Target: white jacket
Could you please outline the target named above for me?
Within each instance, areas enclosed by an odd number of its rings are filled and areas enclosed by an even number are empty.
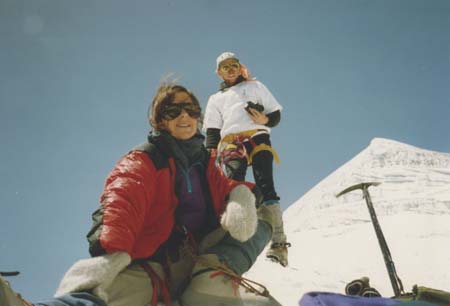
[[[281,111],[282,107],[267,88],[260,82],[256,80],[244,81],[231,87],[210,96],[206,108],[204,120],[203,129],[214,128],[221,129],[221,138],[227,135],[255,129],[265,129],[269,134],[270,128],[264,125],[254,123],[246,111],[247,102],[250,101],[263,105],[265,114],[271,113],[278,110]]]

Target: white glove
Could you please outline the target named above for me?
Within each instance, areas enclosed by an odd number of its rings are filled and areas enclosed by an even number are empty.
[[[255,203],[255,196],[247,186],[242,184],[237,186],[230,192],[229,199],[225,212],[221,215],[221,224],[223,228],[229,232],[232,237],[242,242],[246,241],[255,234],[257,225],[257,217]]]
[[[98,296],[107,302],[107,297],[105,291],[111,284],[116,277],[131,261],[131,257],[125,252],[118,252],[91,258],[79,260],[67,271],[63,278],[54,297],[58,297],[68,293],[92,289],[94,294]]]

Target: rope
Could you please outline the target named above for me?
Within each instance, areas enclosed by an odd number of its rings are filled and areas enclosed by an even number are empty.
[[[161,294],[163,301],[166,306],[172,306],[171,298],[169,288],[171,280],[170,266],[172,262],[167,252],[166,253],[165,261],[161,263],[165,277],[164,279],[160,278],[151,266],[146,262],[140,263],[141,267],[146,271],[150,279],[152,284],[152,288],[153,292],[150,304],[152,306],[157,306],[158,300],[158,294]],[[197,255],[195,254],[195,250],[197,247],[195,240],[191,232],[187,231],[185,227],[180,228],[186,236],[186,238],[180,247],[180,253],[191,257],[195,259]]]
[[[195,262],[206,267],[205,271],[215,270],[210,275],[210,279],[221,275],[225,275],[232,281],[235,286],[233,286],[236,296],[237,292],[238,286],[242,286],[248,292],[265,297],[269,297],[270,294],[267,288],[263,285],[257,282],[241,276],[237,274],[224,264],[220,263],[213,263],[203,257],[197,255],[195,251],[195,240],[192,235],[188,235],[187,238],[181,248],[184,254],[193,258]],[[148,274],[151,280],[153,289],[151,304],[151,306],[156,306],[157,304],[158,291],[159,291],[166,306],[172,306],[170,294],[168,289],[169,285],[166,278],[165,281],[159,277],[149,264],[144,262],[140,264]]]
[[[248,292],[254,293],[254,294],[266,297],[270,296],[268,289],[263,285],[257,282],[243,277],[237,274],[229,268],[224,264],[220,263],[216,264],[211,262],[205,258],[198,255],[195,250],[189,242],[195,243],[195,239],[191,236],[188,235],[187,243],[184,246],[184,250],[186,255],[191,257],[197,263],[206,267],[205,272],[210,271],[210,269],[215,270],[215,272],[211,273],[210,277],[213,278],[221,274],[225,275],[231,279],[234,283],[243,287]],[[234,288],[236,293],[237,288]]]
[[[215,277],[221,274],[228,276],[233,282],[245,288],[247,291],[261,296],[268,297],[270,296],[268,289],[263,285],[257,282],[243,277],[237,274],[225,265],[223,264],[214,264],[202,257],[197,257],[196,262],[206,267],[218,271],[211,274],[211,278]]]
[[[169,293],[167,281],[161,279],[148,263],[144,262],[140,264],[145,271],[146,271],[150,278],[151,279],[153,292],[152,293],[151,306],[157,306],[158,300],[157,301],[158,295],[158,290],[162,297],[165,305],[168,306],[172,306],[171,298]]]

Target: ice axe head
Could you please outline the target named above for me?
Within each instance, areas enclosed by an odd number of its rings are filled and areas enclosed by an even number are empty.
[[[380,182],[367,182],[365,183],[361,183],[354,185],[351,186],[345,189],[336,195],[337,198],[344,194],[345,194],[354,190],[360,189],[363,190],[367,190],[369,186],[377,186],[381,184]]]

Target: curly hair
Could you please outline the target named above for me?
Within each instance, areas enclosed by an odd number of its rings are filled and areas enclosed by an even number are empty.
[[[150,124],[154,130],[159,131],[164,130],[163,120],[162,116],[161,111],[165,106],[169,104],[174,100],[176,93],[183,92],[189,95],[193,103],[201,109],[201,107],[198,100],[193,93],[186,88],[180,85],[170,82],[165,82],[159,86],[150,106],[148,110],[148,119]]]

